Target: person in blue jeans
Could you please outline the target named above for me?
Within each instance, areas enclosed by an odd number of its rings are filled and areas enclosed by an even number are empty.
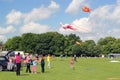
[[[40,61],[41,65],[41,70],[43,74],[45,70],[45,68],[44,70],[45,63],[43,55],[42,54]]]

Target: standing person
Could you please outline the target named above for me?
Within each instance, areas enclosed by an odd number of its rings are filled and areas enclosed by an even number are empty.
[[[20,53],[19,53],[15,56],[16,62],[16,67],[17,65],[16,74],[18,76],[20,76],[20,72],[21,64],[21,60]]]
[[[76,61],[77,62],[76,58],[76,54],[74,54],[74,61]]]
[[[48,64],[48,68],[50,68],[50,58],[51,60],[50,54],[48,54],[47,59]]]
[[[9,58],[9,62],[8,63],[7,68],[9,71],[13,71],[14,63],[14,62],[13,58]]]
[[[70,61],[70,66],[73,70],[74,68],[74,61],[73,57]]]
[[[30,65],[31,61],[29,53],[28,53],[26,57],[26,66],[27,64],[26,68],[26,72],[28,72],[28,70],[30,74],[31,72]]]
[[[34,57],[32,63],[32,73],[36,74],[36,69],[37,63],[37,59],[38,58]]]
[[[43,55],[42,54],[40,61],[41,65],[41,70],[43,74],[45,70],[44,69],[45,63]]]
[[[60,58],[61,60],[63,56],[63,55],[61,53]]]

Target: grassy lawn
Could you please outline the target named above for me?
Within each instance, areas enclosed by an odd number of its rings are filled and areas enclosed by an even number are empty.
[[[110,63],[110,59],[106,58],[77,58],[77,62],[75,62],[74,67],[75,65],[75,69],[71,69],[70,66],[70,58],[61,58],[63,59],[57,58],[52,58],[51,63],[51,67],[49,70],[47,67],[47,63],[46,61],[45,69],[45,73],[41,73],[40,65],[38,62],[37,70],[37,74],[27,73],[25,73],[25,67],[22,68],[21,72],[21,76],[17,77],[15,72],[11,72],[7,71],[0,72],[0,80],[120,80],[120,62],[111,62]],[[119,61],[120,61],[120,59],[118,59]]]

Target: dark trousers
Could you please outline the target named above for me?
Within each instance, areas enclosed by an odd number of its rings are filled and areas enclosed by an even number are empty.
[[[17,68],[16,71],[16,75],[19,76],[20,76],[20,73],[21,63],[16,63]]]
[[[41,70],[43,74],[44,72],[44,65],[46,64],[41,64]]]
[[[26,72],[27,72],[31,73],[30,64],[31,63],[27,63]]]

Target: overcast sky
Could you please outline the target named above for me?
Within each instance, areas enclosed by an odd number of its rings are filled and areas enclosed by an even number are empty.
[[[66,35],[72,33],[77,34],[75,35],[80,36],[81,40],[89,40],[91,39],[96,41],[101,38],[103,38],[107,36],[111,36],[116,38],[120,38],[120,34],[119,36],[120,30],[120,0],[0,0],[0,40],[1,40],[5,42],[6,40],[15,36],[19,36],[25,33],[31,32],[32,33],[43,33],[51,31],[56,31],[62,34]],[[78,26],[79,27],[79,31],[66,30],[61,27],[60,23],[67,24],[74,24]],[[83,12],[82,9],[85,5],[91,9],[91,12],[89,13]]]

